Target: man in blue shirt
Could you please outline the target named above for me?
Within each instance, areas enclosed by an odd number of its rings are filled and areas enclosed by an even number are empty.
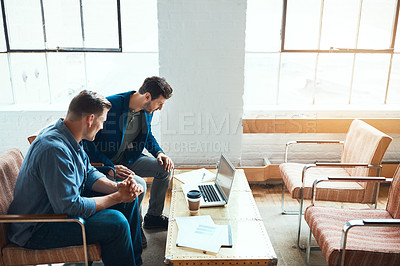
[[[30,147],[21,167],[14,192],[14,199],[9,208],[9,214],[66,214],[71,217],[82,217],[85,221],[87,244],[100,243],[103,263],[107,265],[142,265],[141,255],[142,250],[140,229],[138,195],[143,192],[143,188],[134,181],[133,175],[129,175],[123,182],[115,183],[91,166],[89,159],[80,142],[84,139],[91,141],[102,127],[111,106],[110,102],[102,96],[90,91],[83,91],[71,100],[66,118],[60,119],[53,125],[42,130]],[[43,249],[77,245],[81,245],[82,241],[81,231],[78,224],[73,223],[12,223],[10,227],[9,236],[10,241],[24,247],[34,249]],[[93,191],[102,194],[96,197],[85,197],[86,191]]]
[[[141,202],[146,192],[146,182],[139,176],[146,177],[154,177],[151,188],[148,211],[144,219],[144,223],[143,227],[147,229],[158,228],[168,229],[168,218],[162,215],[166,193],[169,183],[169,174],[174,166],[173,162],[163,151],[157,142],[151,131],[151,122],[154,112],[162,109],[164,104],[172,95],[172,88],[164,78],[155,76],[146,78],[142,85],[138,91],[130,91],[110,96],[106,98],[112,103],[112,108],[108,113],[104,128],[98,132],[93,142],[84,141],[84,147],[92,162],[98,162],[108,166],[115,166],[116,176],[119,179],[124,179],[135,172],[135,181],[144,187],[144,192],[139,198],[139,202]],[[142,231],[143,248],[147,245],[145,236]],[[145,148],[152,156],[147,156],[142,153]]]

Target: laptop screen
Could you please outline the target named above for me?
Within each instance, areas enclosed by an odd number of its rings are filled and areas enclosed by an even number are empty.
[[[219,187],[227,200],[228,200],[231,188],[233,182],[233,178],[235,173],[235,169],[228,159],[226,158],[224,154],[222,154],[221,157],[219,164],[218,171],[216,179],[216,183]]]

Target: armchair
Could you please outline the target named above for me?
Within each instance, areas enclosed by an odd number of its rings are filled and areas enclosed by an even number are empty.
[[[48,264],[65,262],[69,263],[76,262],[84,262],[87,266],[89,261],[97,261],[101,260],[101,250],[99,244],[95,244],[87,245],[84,223],[83,219],[73,219],[69,218],[65,215],[8,215],[7,212],[10,204],[13,198],[15,185],[23,159],[22,153],[17,149],[11,149],[0,155],[0,265],[25,265]],[[83,245],[79,246],[74,246],[42,250],[35,250],[23,248],[8,242],[7,235],[7,224],[13,222],[74,222],[79,224],[82,230],[82,241]]]
[[[300,141],[289,142],[286,146],[285,159],[285,163],[280,165],[280,172],[284,182],[282,200],[282,214],[299,214],[299,222],[297,244],[300,248],[301,221],[303,209],[303,199],[311,199],[311,189],[313,181],[318,178],[325,176],[343,176],[347,177],[356,176],[380,176],[382,159],[392,139],[391,137],[360,120],[354,120],[350,126],[344,141],[340,141],[336,140]],[[337,182],[321,185],[318,189],[317,200],[371,204],[375,205],[379,187],[376,183],[366,182],[358,180],[351,182]],[[334,143],[343,145],[341,159],[340,163],[319,163],[309,164],[291,163],[287,162],[289,146],[304,143],[330,144]],[[300,204],[299,212],[289,212],[284,209],[284,198],[285,186],[287,187],[292,197],[299,200]]]
[[[315,195],[319,193],[315,186],[321,182],[332,181],[337,182],[340,178],[332,178],[328,177],[315,180],[312,190],[313,191],[312,204],[305,211],[305,219],[310,228],[308,240],[306,259],[309,265],[311,233],[313,234],[324,255],[328,265],[400,265],[400,167],[399,165],[393,178],[385,210],[359,209],[345,209],[315,206]],[[365,182],[388,182],[392,179],[380,177],[351,177],[353,178],[342,177],[339,181],[344,182],[357,180]]]

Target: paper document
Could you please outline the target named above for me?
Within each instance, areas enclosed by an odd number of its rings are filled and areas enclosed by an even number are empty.
[[[229,225],[214,225],[218,228],[217,229],[221,231],[220,237],[221,239],[221,246],[224,247],[232,247],[232,239],[231,226]]]
[[[221,231],[215,226],[200,224],[194,227],[189,230],[185,230],[183,231],[179,230],[180,239],[178,245],[181,246],[188,247],[205,251],[213,252],[217,254],[221,246],[220,237]]]
[[[221,246],[226,247],[232,247],[232,240],[230,226],[228,225],[215,225],[212,219],[209,215],[204,216],[176,217],[178,229],[178,234],[176,242],[176,246],[183,246],[210,252],[217,253]]]
[[[174,178],[185,184],[192,183],[199,184],[197,183],[205,182],[209,182],[215,180],[216,175],[210,171],[204,168],[200,168],[202,169],[199,169],[183,173],[175,175]]]

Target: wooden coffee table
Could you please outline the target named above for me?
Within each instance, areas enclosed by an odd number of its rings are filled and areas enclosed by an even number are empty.
[[[236,174],[228,205],[224,207],[219,207],[201,208],[198,215],[210,215],[216,224],[231,224],[233,246],[229,248],[222,247],[217,255],[207,254],[199,250],[176,246],[176,241],[178,230],[174,217],[190,216],[186,201],[185,196],[181,188],[181,182],[175,179],[173,179],[168,231],[164,264],[183,265],[246,265],[250,264],[265,265],[277,265],[277,258],[265,228],[252,194],[243,170],[236,170]]]

